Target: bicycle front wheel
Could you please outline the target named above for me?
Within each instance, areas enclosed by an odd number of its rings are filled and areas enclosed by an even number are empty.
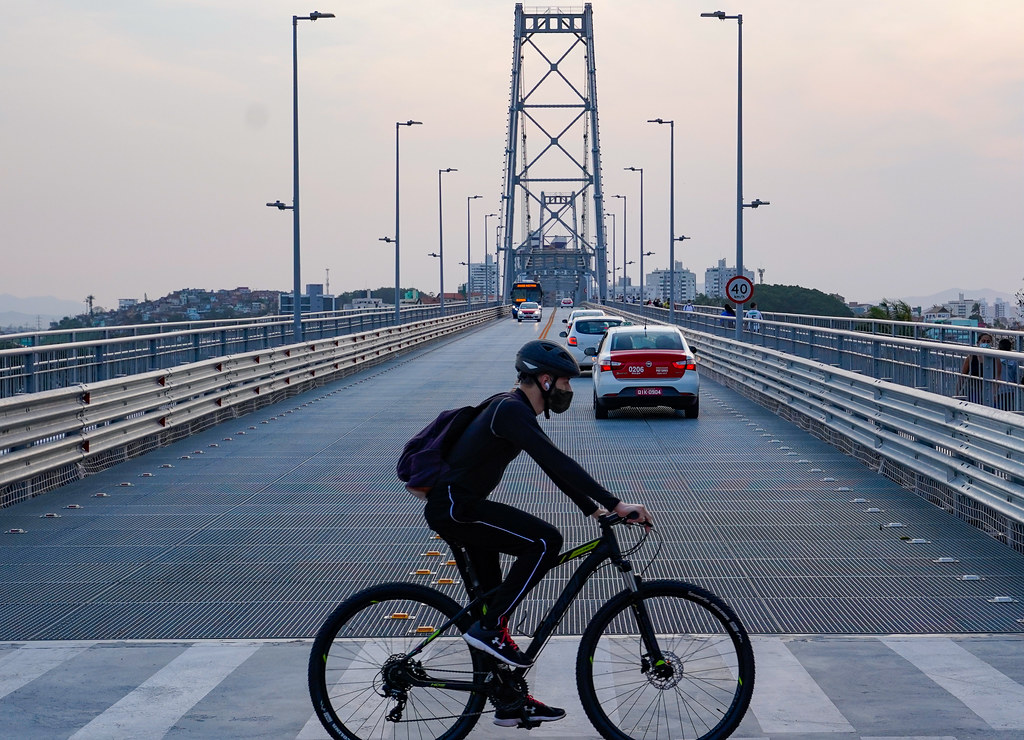
[[[621,592],[600,609],[584,632],[577,661],[577,681],[582,705],[595,728],[608,740],[631,740],[635,738],[671,738],[675,740],[723,740],[737,728],[751,700],[754,681],[754,657],[747,633],[732,609],[713,593],[687,583],[665,580],[641,583],[638,592]],[[649,646],[642,637],[641,620],[648,619],[657,647]]]
[[[407,654],[458,613],[461,608],[455,601],[436,590],[415,584],[395,583],[367,588],[345,601],[329,616],[314,640],[308,672],[310,694],[317,715],[332,737],[348,740],[374,740],[380,738],[441,738],[449,740],[464,738],[475,725],[487,699],[483,693],[412,684],[428,680],[473,682],[486,674],[479,657],[462,639],[469,615],[437,636],[420,652],[411,658]]]

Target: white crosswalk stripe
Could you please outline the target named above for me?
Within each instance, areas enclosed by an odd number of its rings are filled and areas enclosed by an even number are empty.
[[[948,638],[924,638],[902,637],[883,639],[886,645],[909,661],[949,693],[956,697],[995,730],[1024,730],[1024,687],[1007,677]]]
[[[89,648],[94,642],[71,643],[58,648],[40,648],[29,643],[0,659],[0,699],[28,684],[39,677]]]
[[[146,738],[162,738],[183,715],[233,671],[260,648],[258,643],[200,643],[192,646],[138,687],[72,736],[72,740],[106,740],[117,737]]]
[[[297,651],[292,666],[302,665],[311,641],[240,641],[154,642],[154,650],[175,647],[168,663],[154,663],[155,672],[118,700],[89,717],[81,718],[74,696],[63,696],[58,708],[67,706],[66,736],[77,739],[161,738],[182,731],[191,714],[208,720],[210,706],[227,706],[242,716],[254,713],[251,705],[238,705],[229,686],[258,687],[265,695],[263,714],[279,699],[283,685],[292,689],[286,707],[291,729],[280,736],[306,740],[321,740],[328,736],[312,712],[299,670],[270,677],[245,664],[264,646]],[[865,640],[865,645],[883,645],[903,659],[950,696],[944,710],[961,712],[964,727],[983,727],[996,738],[1024,737],[1024,685],[1015,666],[1024,663],[1024,641],[1015,636],[995,637],[1001,648],[972,652],[963,646],[973,639],[979,643],[987,638],[900,636]],[[961,740],[969,735],[922,733],[904,720],[902,711],[893,713],[890,733],[859,732],[851,718],[870,715],[862,708],[844,716],[839,707],[851,707],[859,698],[855,695],[829,696],[800,661],[807,653],[791,651],[786,637],[754,636],[757,678],[752,705],[744,724],[734,736],[737,740],[784,740],[788,736],[835,736],[865,740]],[[26,702],[54,707],[46,693],[33,698],[33,686],[40,692],[52,691],[53,681],[72,682],[87,693],[90,675],[80,673],[87,664],[92,671],[115,672],[129,651],[136,655],[147,643],[0,643],[0,728],[30,728],[10,737],[60,737],[46,732],[33,734],[23,709]],[[551,740],[590,740],[599,736],[589,724],[576,695],[575,664],[578,638],[554,638],[546,648],[529,679],[531,687],[542,701],[567,708],[569,717],[532,731],[529,736]],[[493,726],[486,714],[469,738],[509,738],[514,732]],[[252,723],[224,734],[225,723],[206,736],[195,731],[206,723],[192,720],[189,734],[200,738],[251,737],[230,732],[254,730]],[[829,637],[815,638],[815,673],[829,657]],[[853,670],[848,647],[836,653],[832,671]],[[999,655],[1001,671],[977,655]],[[205,709],[196,708],[207,696]]]
[[[751,708],[761,727],[767,734],[792,733],[852,732],[855,730],[781,640],[776,637],[762,638],[754,637],[753,642],[757,672]],[[799,701],[791,700],[797,696],[801,697]]]

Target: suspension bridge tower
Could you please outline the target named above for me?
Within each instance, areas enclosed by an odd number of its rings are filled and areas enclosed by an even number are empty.
[[[516,280],[540,280],[548,303],[557,296],[605,300],[607,296],[606,232],[604,226],[592,7],[588,2],[581,11],[552,8],[527,12],[519,2],[515,7],[515,26],[502,202],[505,296]]]

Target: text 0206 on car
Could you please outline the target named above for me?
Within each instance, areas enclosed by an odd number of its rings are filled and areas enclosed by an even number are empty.
[[[594,358],[592,368],[595,418],[607,418],[609,411],[625,407],[649,407],[664,406],[684,411],[686,418],[697,418],[699,414],[699,377],[696,367],[696,360],[681,332],[673,326],[610,326],[598,347],[586,350],[586,354]]]

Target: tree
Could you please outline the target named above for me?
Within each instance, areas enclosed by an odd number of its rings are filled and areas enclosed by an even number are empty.
[[[838,297],[818,290],[795,286],[758,284],[755,289],[754,299],[757,303],[760,310],[766,312],[804,314],[823,316],[852,317],[853,313],[847,305]]]

